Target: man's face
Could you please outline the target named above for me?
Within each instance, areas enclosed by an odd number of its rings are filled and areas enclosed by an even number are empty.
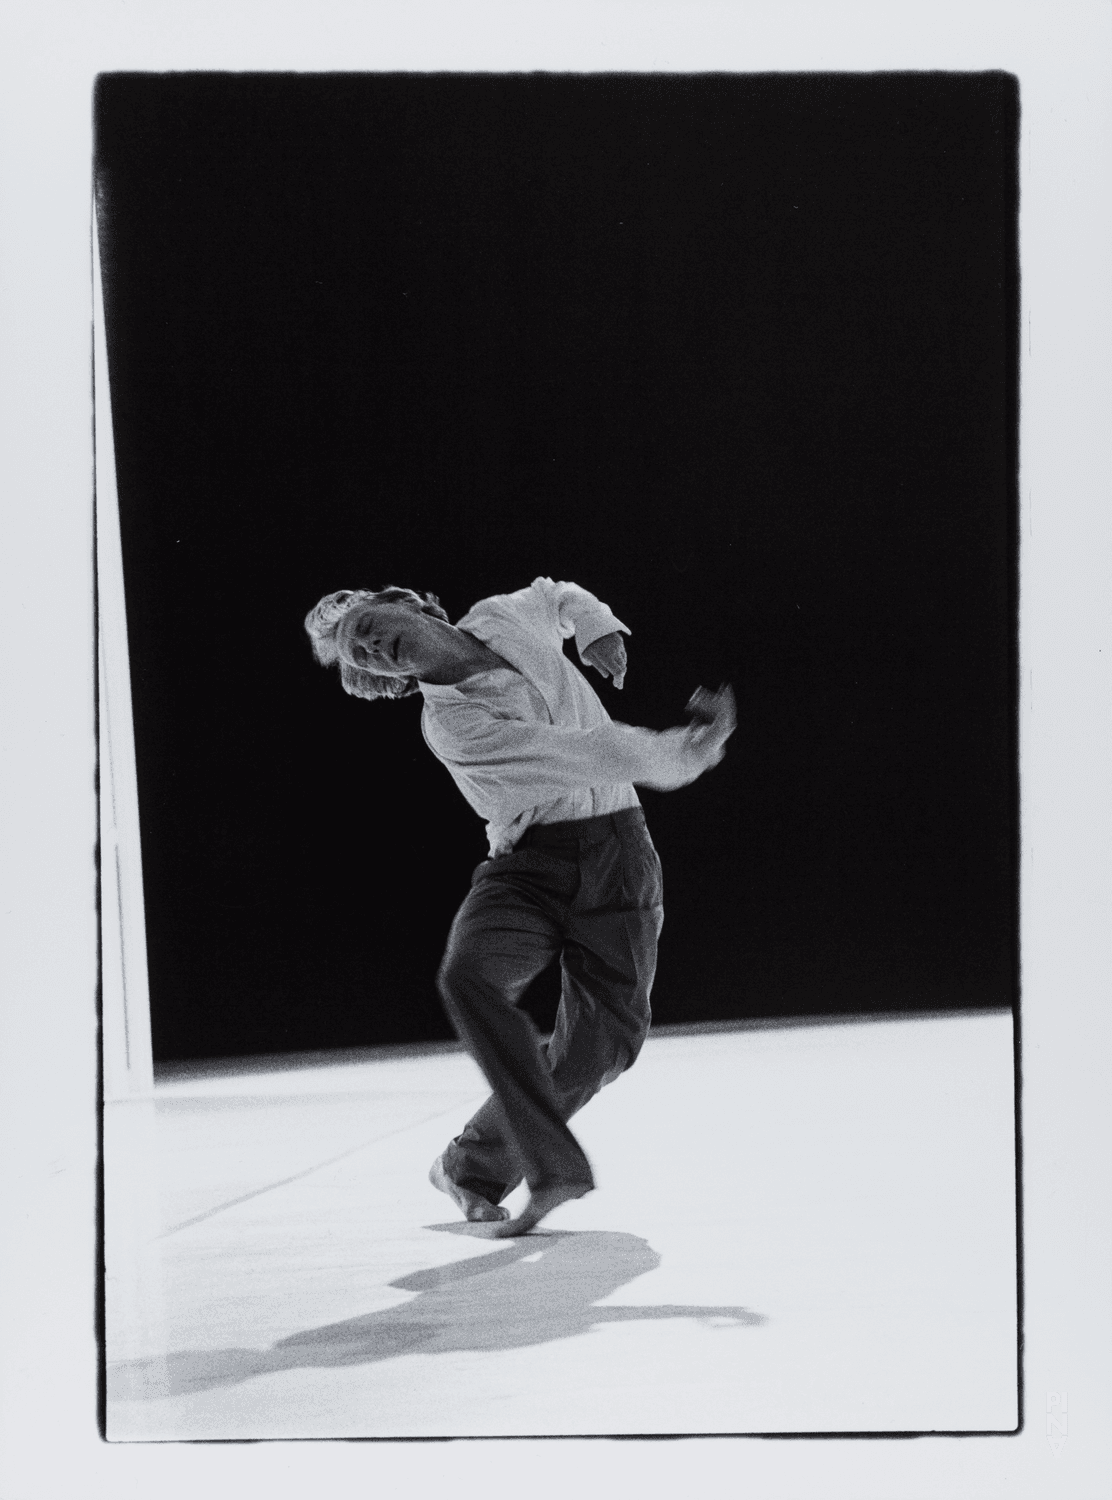
[[[358,607],[345,617],[338,632],[338,645],[341,657],[355,667],[383,676],[425,678],[428,673],[435,672],[443,653],[442,623],[407,604],[385,602]]]

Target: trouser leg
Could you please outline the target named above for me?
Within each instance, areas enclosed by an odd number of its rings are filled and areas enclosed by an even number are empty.
[[[654,965],[645,961],[649,952],[654,957],[661,916],[658,912],[614,914],[591,923],[593,948],[582,941],[566,945],[562,958],[562,994],[554,1031],[544,1053],[561,1118],[567,1122],[605,1085],[633,1064],[649,1027],[649,988]],[[445,1168],[454,1181],[498,1204],[521,1182],[523,1172],[508,1133],[504,1111],[497,1095],[492,1095],[479,1109],[445,1153]],[[612,961],[625,949],[621,969]],[[601,962],[599,947],[610,956]]]
[[[651,1023],[650,997],[664,912],[660,866],[640,809],[631,809],[612,818],[613,836],[590,847],[580,860],[581,884],[571,907],[562,954],[563,983],[561,1005],[548,1053],[555,1088],[568,1118],[635,1062]]]
[[[565,1123],[608,1083],[634,1063],[651,1022],[649,1000],[663,915],[659,863],[640,814],[618,819],[616,836],[580,851],[577,889],[558,923],[562,973],[562,995],[555,1028],[544,1055],[560,1117]],[[523,1171],[498,1093],[484,1104],[444,1154],[445,1168],[454,1181],[498,1203],[520,1182]]]
[[[505,1192],[504,1184],[488,1176],[525,1178],[531,1189],[553,1181],[591,1184],[590,1164],[567,1127],[538,1033],[530,1017],[516,1006],[531,981],[561,949],[560,923],[553,909],[559,895],[549,887],[568,877],[574,887],[575,869],[558,871],[555,861],[532,860],[532,874],[543,877],[532,885],[521,876],[530,862],[510,855],[506,862],[480,874],[453,925],[439,978],[442,999],[459,1037],[483,1072],[495,1096],[487,1104],[484,1136],[497,1143],[493,1162],[480,1150],[472,1161],[461,1160],[458,1149],[445,1152],[445,1168],[453,1179],[497,1201]]]
[[[595,1095],[635,1063],[651,1022],[650,997],[663,910],[656,908],[600,914],[574,923],[562,955],[562,996],[555,1029],[546,1051],[553,1083],[566,1119],[571,1117]]]

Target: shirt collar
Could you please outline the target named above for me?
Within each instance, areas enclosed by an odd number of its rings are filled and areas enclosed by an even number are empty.
[[[455,684],[435,684],[418,681],[418,689],[427,701],[442,701],[469,696],[474,687],[493,677],[509,674],[518,675],[512,667],[496,667],[482,670],[467,677]]]

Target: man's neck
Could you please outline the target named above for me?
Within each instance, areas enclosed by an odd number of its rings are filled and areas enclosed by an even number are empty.
[[[423,679],[433,685],[454,685],[481,672],[509,667],[509,663],[475,637],[453,627],[459,639],[459,649],[453,652],[451,658],[440,663],[435,672]]]

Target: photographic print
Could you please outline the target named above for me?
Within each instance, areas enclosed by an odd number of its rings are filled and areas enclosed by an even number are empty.
[[[103,73],[95,91],[95,399],[107,1437],[114,1440],[1012,1433],[1020,1422],[1018,1237],[1018,81],[1005,73]]]

